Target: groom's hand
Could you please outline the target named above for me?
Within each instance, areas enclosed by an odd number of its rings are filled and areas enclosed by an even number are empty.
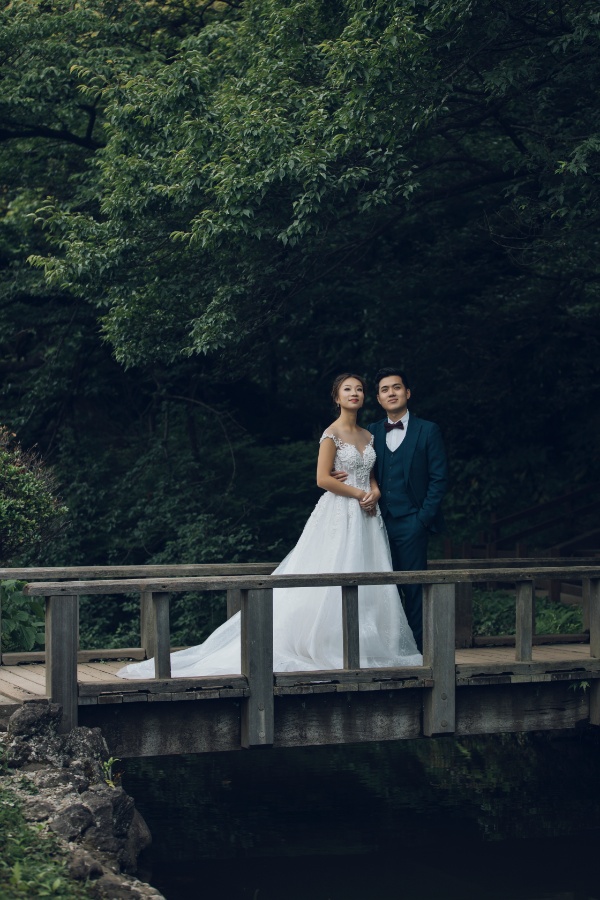
[[[348,476],[347,472],[340,470],[331,470],[331,476],[342,482],[346,480]]]

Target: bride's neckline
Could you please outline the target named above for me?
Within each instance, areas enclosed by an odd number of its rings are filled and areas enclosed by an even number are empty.
[[[334,440],[335,443],[354,448],[361,457],[364,457],[364,454],[368,447],[372,446],[374,441],[374,437],[372,434],[368,442],[361,451],[358,446],[350,442],[342,440],[342,439],[330,432],[325,431],[324,435]]]

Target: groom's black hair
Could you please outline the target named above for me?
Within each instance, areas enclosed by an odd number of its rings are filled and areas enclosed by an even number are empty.
[[[401,378],[404,385],[407,390],[411,390],[406,375],[401,369],[389,367],[379,369],[374,378],[376,390],[378,394],[380,381],[384,378],[394,376]]]

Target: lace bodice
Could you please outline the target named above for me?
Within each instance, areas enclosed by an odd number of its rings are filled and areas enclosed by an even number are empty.
[[[349,473],[345,484],[367,491],[370,487],[370,474],[375,462],[376,456],[373,444],[373,435],[362,454],[355,445],[345,442],[326,430],[321,437],[320,442],[327,438],[333,439],[336,447],[336,453],[334,463],[335,468]]]

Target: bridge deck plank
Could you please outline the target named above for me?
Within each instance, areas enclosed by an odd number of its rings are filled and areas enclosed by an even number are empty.
[[[0,692],[1,694],[19,702],[38,699],[45,697],[45,677],[43,685],[37,680],[32,680],[25,677],[17,671],[13,671],[18,667],[10,667],[2,666],[0,669]]]
[[[558,644],[533,647],[533,661],[516,662],[514,647],[481,647],[456,650],[456,676],[458,685],[512,684],[584,678],[600,678],[600,659],[591,657],[589,645],[575,644]],[[240,675],[163,680],[147,679],[136,681],[119,679],[115,674],[123,663],[118,659],[102,662],[80,663],[78,667],[79,704],[134,702],[166,700],[187,700],[243,697],[247,692],[246,679]],[[431,686],[431,670],[427,667],[408,667],[395,670],[339,670],[335,672],[318,672],[276,673],[274,693],[279,696],[307,693],[320,693],[391,690]],[[45,697],[45,665],[36,663],[0,667],[0,695],[12,702],[21,702]]]

